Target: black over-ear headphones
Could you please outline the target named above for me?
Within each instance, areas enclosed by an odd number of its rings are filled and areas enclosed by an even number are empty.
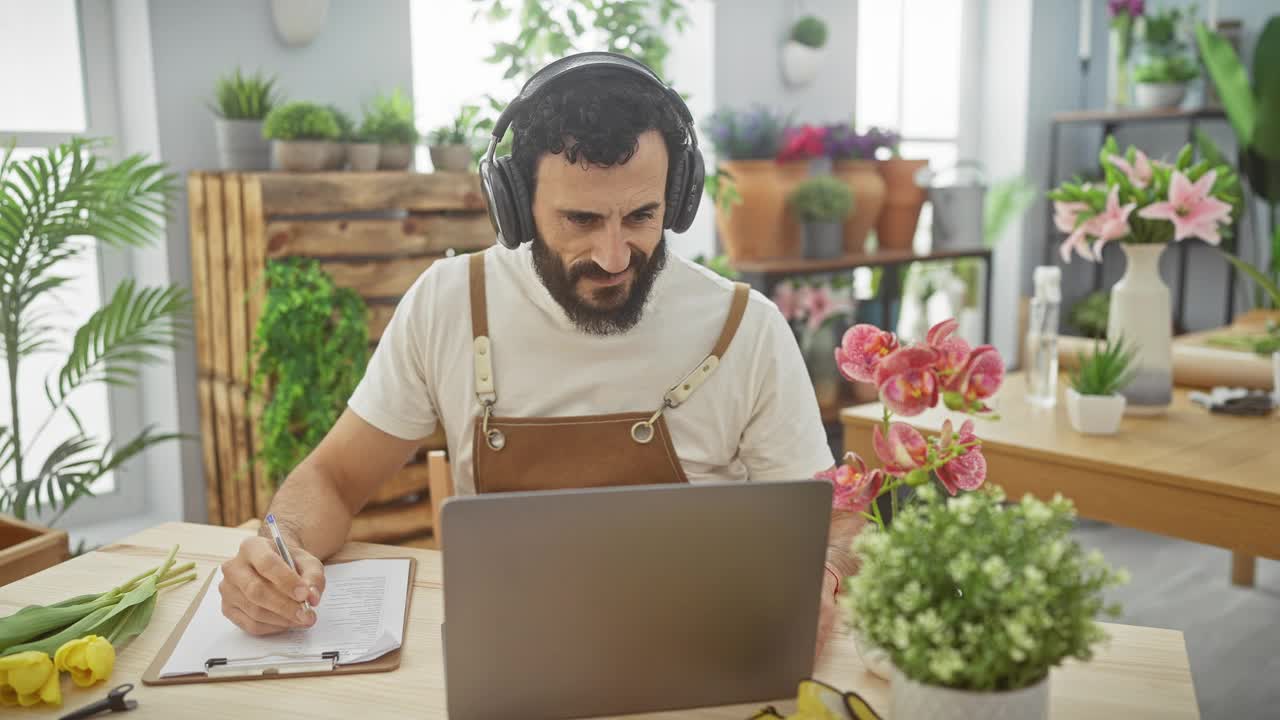
[[[688,229],[694,219],[703,193],[704,171],[703,159],[698,149],[691,113],[681,97],[644,64],[621,54],[597,51],[577,54],[556,60],[539,71],[524,85],[520,93],[501,114],[495,124],[487,151],[479,166],[482,190],[491,221],[501,243],[512,250],[535,236],[530,192],[518,168],[509,155],[494,159],[496,148],[518,111],[548,85],[576,72],[606,68],[625,71],[647,80],[662,89],[685,124],[690,142],[671,154],[672,164],[668,171],[663,227],[679,233]]]

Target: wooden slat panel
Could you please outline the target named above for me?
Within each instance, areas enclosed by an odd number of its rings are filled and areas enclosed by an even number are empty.
[[[396,474],[381,485],[369,501],[368,505],[373,506],[403,499],[411,495],[425,495],[429,488],[429,467],[424,463],[414,463],[401,468]]]
[[[396,309],[396,305],[388,303],[369,304],[367,317],[369,340],[376,341],[382,337]]]
[[[207,517],[210,524],[219,525],[223,523],[216,441],[216,433],[214,419],[214,406],[212,386],[213,381],[205,376],[198,379],[197,386],[201,417],[201,427],[200,432],[203,455],[203,465],[206,489]]]
[[[329,262],[321,263],[322,269],[329,273],[338,286],[354,289],[361,296],[367,298],[398,298],[404,295],[421,274],[438,258],[434,257],[419,257],[382,261],[372,261],[352,263],[344,262]]]
[[[383,543],[393,543],[400,540],[429,533],[432,528],[432,513],[429,499],[424,499],[417,502],[383,506],[363,511],[354,518],[348,539],[352,541]]]
[[[247,398],[248,372],[248,332],[246,290],[246,258],[242,210],[241,175],[232,173],[223,175],[223,186],[228,298],[228,335],[232,384],[229,388],[236,459],[232,475],[238,498],[239,516],[233,520],[236,524],[256,515],[252,468],[250,462],[250,421]]]
[[[484,210],[478,175],[470,173],[334,172],[330,173],[264,173],[259,175],[262,189],[263,208],[268,217],[283,215],[330,214],[344,212],[403,209],[412,211]]]
[[[214,417],[214,429],[219,469],[218,486],[221,499],[223,523],[233,525],[241,521],[238,495],[235,478],[236,458],[230,397],[227,382],[215,378],[212,382]]]
[[[236,518],[227,520],[226,525],[238,524],[259,514],[256,509],[250,449],[250,429],[251,421],[248,410],[246,389],[242,385],[230,384],[228,389],[231,409],[232,430],[235,447],[236,463],[231,472],[230,477],[236,488],[239,512]]]
[[[187,182],[192,274],[192,284],[197,366],[201,371],[212,369],[211,322],[209,303],[207,221],[205,205],[204,178],[200,173],[189,173]]]
[[[247,318],[247,335],[246,346],[251,354],[257,326],[262,314],[265,297],[264,279],[266,258],[265,236],[265,222],[262,212],[261,189],[257,175],[244,175],[242,179],[242,190],[246,268]],[[259,517],[265,516],[274,490],[267,476],[265,466],[256,456],[261,446],[261,402],[249,392],[250,449],[255,511]],[[255,365],[252,355],[248,361],[248,372],[251,386]]]
[[[300,256],[322,257],[443,254],[449,249],[460,251],[480,250],[495,244],[495,236],[487,214],[469,213],[464,215],[415,215],[402,219],[353,219],[275,221],[266,226],[267,254],[270,258]]]

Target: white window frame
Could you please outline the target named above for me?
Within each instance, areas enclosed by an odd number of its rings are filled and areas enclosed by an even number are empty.
[[[85,129],[81,132],[50,132],[10,131],[0,128],[0,142],[7,146],[11,139],[20,147],[49,147],[68,142],[75,136],[110,139],[110,143],[98,151],[99,156],[108,161],[121,160],[119,137],[120,122],[116,83],[117,77],[111,8],[105,2],[77,0],[76,4],[77,24],[80,37],[83,89],[85,96]],[[58,528],[71,530],[145,513],[148,505],[147,478],[139,458],[113,470],[115,487],[112,491],[77,501],[59,521]],[[141,410],[141,386],[126,387],[107,386],[108,420],[113,439],[125,440],[140,432],[144,425]],[[131,256],[128,250],[105,249],[101,243],[95,243],[101,304],[131,273]],[[28,517],[38,523],[47,523],[56,514],[46,510]]]

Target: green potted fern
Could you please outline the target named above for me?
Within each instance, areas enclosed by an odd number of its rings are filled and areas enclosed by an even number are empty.
[[[415,126],[412,100],[397,88],[390,93],[377,96],[366,109],[362,130],[370,139],[380,144],[379,169],[390,170],[406,170],[412,166],[414,146],[419,141],[419,134]]]
[[[238,69],[220,78],[215,83],[214,101],[210,106],[215,115],[215,138],[221,168],[227,170],[265,170],[270,168],[270,147],[262,132],[264,118],[278,103],[274,77],[266,77],[259,73],[245,75]]]
[[[1105,435],[1117,433],[1126,405],[1125,397],[1118,392],[1131,381],[1136,369],[1134,362],[1136,351],[1126,346],[1122,337],[1113,342],[1109,339],[1098,343],[1089,356],[1079,355],[1079,369],[1071,376],[1071,385],[1067,391],[1067,405],[1068,417],[1073,428],[1079,433]]]
[[[303,172],[324,170],[329,165],[332,155],[331,146],[339,137],[341,132],[337,120],[330,109],[310,102],[294,101],[273,109],[266,117],[263,128],[263,136],[272,141],[272,153],[275,166],[283,170]]]
[[[476,133],[476,121],[480,107],[473,105],[464,105],[451,124],[439,127],[429,134],[429,152],[433,167],[437,171],[447,171],[464,172],[472,168],[473,144]]]
[[[844,222],[852,211],[854,200],[851,190],[844,182],[828,175],[811,178],[798,184],[788,197],[789,205],[802,225],[802,239],[803,257],[813,259],[819,259],[839,257],[844,254]]]

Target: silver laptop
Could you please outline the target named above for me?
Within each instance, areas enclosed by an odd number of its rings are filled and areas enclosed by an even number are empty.
[[[445,660],[448,714],[455,720],[487,718],[577,718],[773,700],[795,696],[798,682],[811,674],[831,503],[831,487],[826,481],[666,485],[453,497],[443,507],[445,614]]]

